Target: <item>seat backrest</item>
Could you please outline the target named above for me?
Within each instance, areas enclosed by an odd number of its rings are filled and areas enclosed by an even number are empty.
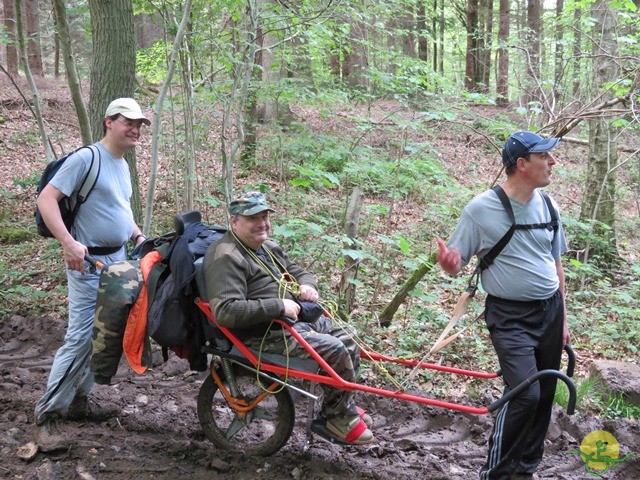
[[[186,227],[192,224],[196,223],[201,222],[202,219],[200,211],[196,210],[191,210],[177,214],[174,218],[174,229],[179,236],[184,232]]]

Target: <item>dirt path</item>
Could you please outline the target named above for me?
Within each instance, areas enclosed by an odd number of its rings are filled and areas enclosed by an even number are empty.
[[[67,422],[65,432],[73,441],[72,449],[55,455],[38,453],[30,462],[17,457],[19,447],[31,441],[33,436],[33,406],[42,393],[55,351],[62,341],[65,323],[51,318],[29,319],[16,316],[2,321],[0,328],[0,478],[49,480],[58,479],[226,479],[443,479],[459,480],[477,478],[477,472],[484,461],[487,437],[491,424],[490,416],[475,416],[362,394],[358,402],[372,414],[377,443],[364,447],[344,447],[331,444],[316,436],[307,444],[305,424],[306,401],[297,395],[298,416],[292,437],[280,452],[268,458],[244,458],[242,452],[228,453],[216,450],[204,436],[199,426],[196,410],[197,393],[205,374],[190,372],[186,363],[174,356],[164,365],[158,355],[158,366],[151,372],[138,377],[123,362],[112,386],[97,386],[91,395],[101,404],[119,407],[120,415],[103,423]],[[595,478],[587,475],[583,461],[570,451],[579,448],[581,439],[592,430],[604,429],[613,434],[620,444],[639,454],[640,427],[637,422],[619,421],[604,423],[577,415],[570,417],[557,408],[547,440],[547,451],[538,478],[569,479]],[[640,464],[637,458],[610,470],[605,479],[640,479]]]

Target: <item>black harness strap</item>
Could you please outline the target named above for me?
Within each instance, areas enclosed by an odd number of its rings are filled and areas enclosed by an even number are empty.
[[[557,213],[551,202],[550,197],[544,192],[540,190],[539,191],[547,206],[551,220],[545,223],[531,224],[524,224],[520,225],[516,224],[512,207],[509,199],[507,195],[500,185],[496,185],[492,189],[496,194],[501,202],[511,221],[512,225],[502,238],[492,248],[489,252],[480,259],[478,266],[479,270],[482,271],[492,265],[497,257],[508,243],[512,237],[515,230],[546,229],[554,231],[554,241],[559,226]]]

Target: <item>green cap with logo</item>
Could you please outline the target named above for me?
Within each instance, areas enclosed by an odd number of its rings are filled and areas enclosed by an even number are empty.
[[[265,195],[256,191],[244,193],[230,202],[229,207],[229,213],[233,215],[252,216],[264,211],[274,212],[276,211],[268,206]]]

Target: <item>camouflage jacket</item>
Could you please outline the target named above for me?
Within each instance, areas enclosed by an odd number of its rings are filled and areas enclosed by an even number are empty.
[[[123,338],[131,308],[137,300],[143,284],[143,280],[138,261],[123,261],[106,266],[101,273],[95,313],[92,339],[93,343],[93,355],[91,361],[91,368],[97,384],[109,384],[112,378],[116,373],[123,351]],[[147,365],[151,365],[151,345],[147,336],[143,348],[143,362]]]

